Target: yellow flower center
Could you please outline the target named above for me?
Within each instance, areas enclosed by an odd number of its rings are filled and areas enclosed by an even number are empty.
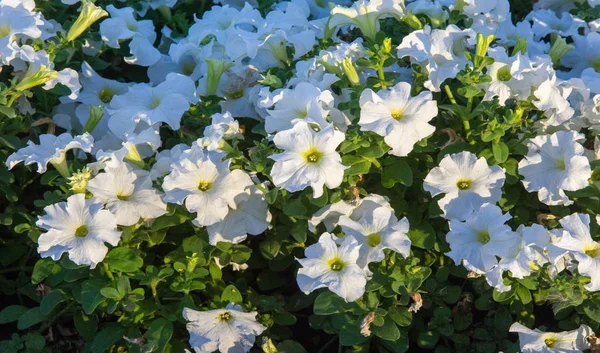
[[[244,94],[244,90],[243,89],[241,90],[229,93],[228,96],[231,99],[237,99],[242,98]]]
[[[208,190],[212,187],[212,182],[208,181],[203,181],[203,180],[199,182],[198,187],[199,190],[204,192]]]
[[[554,348],[557,342],[556,338],[553,336],[549,336],[544,339],[544,342],[548,348]]]
[[[9,35],[11,31],[11,28],[9,24],[2,24],[4,25],[0,25],[0,38],[3,38]]]
[[[479,243],[485,244],[489,243],[490,239],[490,237],[489,232],[485,231],[481,231],[477,233],[477,239]]]
[[[187,63],[189,64],[184,64],[182,70],[183,74],[188,76],[192,74],[194,71],[196,67],[196,64],[194,63]]]
[[[381,235],[378,233],[374,233],[367,236],[367,244],[371,247],[375,247],[381,244],[381,239],[382,241]]]
[[[456,184],[459,189],[462,190],[469,190],[472,184],[470,180],[464,179],[459,179]]]
[[[311,147],[308,151],[306,151],[303,155],[305,159],[308,163],[319,163],[322,157],[322,153],[318,151],[315,147]]]
[[[219,315],[219,320],[222,321],[227,322],[231,320],[232,318],[230,312],[226,312]]]
[[[81,238],[83,238],[87,236],[89,231],[86,225],[80,225],[75,231],[75,236]]]
[[[161,103],[161,99],[157,97],[154,97],[152,101],[152,104],[151,109],[156,109]]]
[[[556,163],[556,168],[563,171],[567,169],[566,168],[565,161],[563,160],[557,160]]]
[[[101,90],[99,94],[99,96],[100,100],[104,103],[109,103],[112,99],[116,92],[113,91],[105,88],[106,89]]]
[[[328,261],[329,266],[332,271],[339,272],[343,270],[345,266],[344,262],[338,257],[336,257]]]
[[[117,193],[116,197],[120,200],[123,201],[127,201],[130,195],[123,194],[121,193]]]
[[[591,65],[594,69],[596,72],[600,72],[600,59],[595,59],[597,60],[592,61]]]
[[[304,119],[308,114],[308,113],[307,109],[305,109],[301,111],[297,111],[297,114],[299,118]]]
[[[497,79],[500,81],[508,81],[513,78],[509,68],[507,66],[503,66],[505,67],[500,68],[497,73]]]
[[[401,121],[404,117],[403,110],[399,109],[393,109],[391,112],[391,114],[392,118],[398,121]]]
[[[584,253],[589,256],[593,258],[600,256],[600,249],[598,246],[594,245],[589,245],[591,246],[586,245],[584,249]]]

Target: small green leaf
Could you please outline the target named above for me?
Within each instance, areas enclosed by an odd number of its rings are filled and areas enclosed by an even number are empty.
[[[143,264],[143,259],[139,256],[140,252],[139,250],[130,249],[128,248],[119,247],[111,250],[108,254],[104,260],[104,262],[108,264],[110,268],[117,271],[126,272],[134,272],[141,268]]]
[[[319,294],[315,300],[313,310],[316,315],[327,315],[339,313],[349,311],[356,307],[356,304],[352,303],[347,303],[340,297],[334,293],[330,291],[324,291]]]
[[[75,327],[81,336],[90,342],[94,338],[97,331],[98,325],[96,320],[93,316],[89,316],[85,315],[82,311],[75,311],[74,316],[74,321]]]
[[[11,305],[6,307],[0,311],[0,324],[4,324],[16,321],[26,312],[29,310],[27,307],[19,305]]]
[[[83,281],[81,292],[81,302],[83,310],[87,314],[91,314],[99,304],[103,303],[107,299],[101,295],[101,289],[106,285],[105,281],[98,279]]]
[[[91,347],[91,353],[106,353],[111,346],[122,338],[125,333],[125,328],[119,324],[115,324],[106,327],[103,329],[96,335]]]
[[[39,307],[35,307],[28,310],[21,315],[17,323],[17,327],[20,331],[28,328],[41,322],[45,319],[45,316],[41,314]]]
[[[371,330],[374,335],[388,341],[397,341],[400,337],[400,332],[394,321],[390,317],[385,317],[384,322],[382,326],[371,325]]]
[[[149,345],[152,345],[153,349],[152,352],[157,353],[162,353],[164,352],[171,337],[173,333],[173,323],[163,318],[158,319],[153,321],[150,326],[146,334],[148,341]]]
[[[498,164],[503,163],[508,159],[509,153],[509,149],[507,145],[505,143],[501,142],[497,143],[495,141],[492,145],[492,150],[494,157],[494,158]]]
[[[59,289],[55,289],[45,295],[42,299],[40,303],[40,311],[42,315],[46,315],[50,314],[55,307],[60,303],[67,300],[67,296],[63,291]]]
[[[33,284],[37,284],[44,280],[47,277],[53,273],[55,266],[59,266],[50,258],[44,258],[37,261],[35,265],[31,276],[31,280]]]
[[[278,353],[307,353],[307,351],[298,343],[294,341],[290,340],[287,340],[283,341],[277,345],[277,349]]]
[[[402,160],[398,160],[393,163],[389,165],[384,166],[382,176],[382,185],[386,188],[390,188],[394,186],[397,182],[402,184],[406,186],[412,186],[413,180],[413,174],[409,164]]]
[[[435,231],[432,226],[428,223],[423,223],[416,227],[412,227],[409,231],[407,235],[411,241],[412,245],[424,249],[432,249],[436,241],[436,236]]]
[[[233,285],[228,285],[223,291],[221,295],[221,300],[225,302],[237,304],[243,303],[243,299],[241,294],[237,288]]]
[[[100,290],[100,292],[104,298],[113,299],[118,300],[122,298],[122,296],[117,289],[116,289],[112,287],[105,287]]]

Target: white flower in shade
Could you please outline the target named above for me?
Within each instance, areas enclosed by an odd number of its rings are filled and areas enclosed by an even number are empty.
[[[274,109],[267,111],[268,115],[265,119],[265,130],[269,133],[291,129],[295,122],[304,120],[309,123],[318,125],[320,128],[324,128],[328,125],[327,118],[329,111],[333,106],[334,99],[330,91],[323,91],[309,83],[305,82],[301,82],[293,89],[287,89],[281,90],[278,94],[273,97]]]
[[[422,92],[415,97],[411,97],[411,85],[401,81],[389,90],[381,90],[376,93],[370,89],[366,89],[361,93],[360,100],[361,110],[359,124],[362,131],[372,131],[384,137],[384,141],[393,149],[388,153],[398,156],[407,156],[413,149],[415,143],[435,132],[435,127],[427,123],[438,114],[437,102],[432,99],[431,91]]]
[[[159,152],[156,156],[156,162],[152,166],[149,175],[153,181],[168,174],[171,172],[171,165],[180,159],[180,157],[184,151],[189,150],[190,146],[183,144],[179,144],[174,146],[168,150],[166,149]]]
[[[189,77],[173,73],[168,75],[166,80],[154,88],[143,83],[131,86],[126,94],[114,96],[107,111],[110,115],[109,126],[112,132],[119,136],[125,135],[134,131],[139,121],[152,125],[163,122],[168,124],[174,130],[179,130],[181,117],[189,109],[190,105],[198,100],[195,94],[195,84]]]
[[[253,184],[249,176],[241,170],[229,171],[230,160],[222,161],[223,153],[205,151],[196,145],[189,153],[182,154],[182,159],[171,165],[172,172],[164,178],[162,186],[166,194],[164,201],[179,204],[185,204],[187,210],[193,213],[197,213],[194,223],[199,226],[209,226],[224,220],[231,209],[237,209],[236,205],[249,197],[249,189]]]
[[[565,66],[571,68],[569,74],[575,77],[579,76],[586,68],[593,68],[597,71],[600,71],[600,33],[596,32],[590,32],[583,36],[579,35],[572,37],[575,48],[564,55],[559,61]]]
[[[450,219],[450,232],[446,235],[446,239],[450,246],[451,251],[445,254],[458,265],[462,263],[468,270],[483,273],[491,269],[499,263],[495,255],[500,255],[505,248],[513,243],[516,236],[509,226],[505,224],[511,217],[508,213],[502,215],[502,211],[498,206],[491,204],[485,204],[480,207],[478,211],[474,212],[463,222],[456,219]]]
[[[540,267],[549,261],[544,252],[550,246],[551,238],[549,231],[542,226],[537,224],[529,226],[520,225],[515,234],[514,240],[510,245],[498,250],[498,253],[501,258],[498,266],[503,270],[509,270],[513,278],[523,278],[531,274],[534,269]]]
[[[249,199],[246,194],[241,194],[242,201],[236,203],[236,209],[230,210],[224,220],[207,227],[207,231],[209,235],[209,243],[214,246],[219,242],[228,242],[236,244],[245,240],[248,234],[254,235],[258,235],[264,232],[268,227],[271,221],[271,215],[263,192],[255,186],[251,186]]]
[[[536,11],[533,11],[527,15],[527,19],[533,22],[532,29],[533,32],[538,39],[543,38],[549,34],[556,33],[564,37],[578,35],[579,28],[583,28],[587,27],[585,21],[575,17],[568,12],[564,12],[559,14],[554,11],[546,9],[541,9]]]
[[[78,136],[73,137],[68,133],[64,133],[58,136],[50,134],[43,134],[39,136],[40,144],[38,145],[28,140],[27,146],[20,149],[9,156],[6,161],[7,169],[11,169],[17,164],[24,161],[24,165],[37,164],[37,172],[41,174],[46,172],[48,163],[51,163],[61,174],[65,175],[69,174],[66,162],[66,152],[72,149],[80,149],[89,153],[93,146],[93,138],[88,133]]]
[[[548,205],[569,205],[573,203],[565,194],[563,190],[572,191],[582,189],[589,185],[588,180],[591,176],[591,170],[588,159],[584,156],[585,148],[577,141],[582,141],[584,137],[581,133],[560,131],[550,135],[540,135],[528,141],[529,152],[519,163],[519,174],[524,176],[523,184],[528,192],[533,192],[537,191],[539,200]]]
[[[345,216],[349,217],[352,221],[357,221],[362,218],[364,214],[371,212],[375,209],[380,207],[384,207],[390,210],[390,212],[395,212],[385,197],[375,194],[369,194],[364,198],[356,200],[352,200],[355,202],[340,201],[323,207],[313,215],[309,222],[309,230],[314,233],[317,226],[322,223],[328,232],[332,232],[338,224],[340,217]]]
[[[95,199],[86,199],[82,192],[69,197],[66,202],[61,202],[44,208],[45,215],[39,217],[35,225],[48,231],[40,235],[38,242],[38,251],[42,257],[49,257],[56,261],[60,259],[63,253],[67,252],[70,259],[78,265],[89,265],[92,269],[105,258],[108,249],[104,242],[117,247],[122,232],[117,231],[116,217],[110,212],[103,209],[103,204]]]
[[[407,258],[410,254],[410,250],[411,242],[407,235],[409,228],[409,221],[405,218],[399,221],[389,207],[379,207],[369,212],[364,213],[361,218],[356,221],[345,215],[341,216],[338,223],[341,227],[346,236],[351,236],[355,238],[361,246],[358,264],[364,269],[369,263],[382,261],[385,257],[384,249],[390,249]]]
[[[121,163],[117,168],[106,168],[104,173],[99,174],[89,181],[87,189],[99,200],[106,204],[106,208],[110,210],[117,218],[117,224],[125,226],[129,226],[138,222],[140,218],[145,220],[159,217],[165,214],[167,208],[165,203],[161,199],[161,195],[157,190],[152,187],[152,180],[148,177],[148,172],[141,170],[137,170],[125,163]]]
[[[600,290],[600,244],[592,239],[589,226],[590,222],[589,215],[576,213],[565,217],[560,220],[563,230],[560,234],[559,241],[554,244],[559,251],[562,250],[566,253],[571,254],[578,263],[577,268],[580,274],[591,278],[591,282],[585,285],[586,289],[593,292]],[[555,261],[562,256],[555,257]]]
[[[518,333],[520,346],[523,353],[579,353],[590,348],[587,338],[593,334],[592,329],[586,325],[582,325],[576,330],[560,332],[543,332],[537,329],[532,330],[517,322],[510,327],[508,331]]]
[[[35,13],[32,13],[22,1],[3,1],[0,5],[0,57],[3,63],[7,65],[17,54],[19,47],[15,42],[18,36],[26,36],[32,38],[41,38],[42,32],[38,26],[43,24]]]
[[[204,311],[198,311],[188,308],[183,309],[183,318],[187,320],[186,328],[190,334],[190,344],[196,353],[214,352],[218,351],[222,353],[237,353],[248,352],[254,344],[256,335],[257,337],[267,328],[256,321],[257,312],[253,312],[245,313],[240,306],[232,304],[228,304],[225,309],[216,309]]]
[[[347,302],[353,302],[360,298],[364,293],[367,280],[367,275],[357,263],[361,246],[352,236],[345,236],[339,248],[336,242],[337,238],[333,234],[327,233],[323,233],[320,237],[318,242],[305,249],[305,254],[306,258],[296,260],[303,266],[298,270],[297,281],[301,291],[307,294],[319,288],[327,288],[334,293],[341,297]]]
[[[87,62],[83,62],[81,69],[81,81],[83,88],[76,101],[88,105],[108,105],[114,96],[124,94],[128,91],[129,84],[103,78],[97,73],[93,69]],[[89,107],[87,109],[89,112]]]
[[[224,114],[217,113],[212,115],[212,123],[204,129],[203,135],[204,135],[202,143],[209,150],[218,150],[223,140],[229,140],[238,137],[244,138],[239,129],[239,122],[233,118],[229,112],[225,112]]]
[[[443,158],[438,167],[432,169],[424,181],[424,189],[434,196],[442,193],[446,195],[438,201],[438,205],[444,213],[444,217],[448,219],[456,218],[463,221],[474,211],[479,209],[485,203],[495,203],[500,200],[505,179],[504,169],[498,166],[489,167],[484,157],[478,158],[472,153],[464,151],[456,154],[447,155]]]
[[[309,186],[313,188],[313,197],[317,198],[323,195],[323,185],[331,189],[338,187],[342,182],[344,171],[346,167],[341,164],[341,157],[336,151],[337,146],[346,138],[343,133],[335,130],[331,124],[316,133],[306,122],[299,122],[291,129],[277,133],[274,138],[274,142],[277,147],[284,150],[284,152],[270,156],[275,162],[271,172],[271,176],[274,184],[287,190],[293,192],[302,190]]]
[[[360,28],[364,35],[370,39],[374,40],[377,33],[380,27],[379,20],[390,17],[395,17],[399,18],[404,16],[405,9],[403,0],[360,0],[352,4],[351,8],[343,7],[338,5],[332,9],[328,25],[329,29],[334,29],[342,25],[350,25]]]
[[[110,13],[111,17],[100,23],[100,31],[103,41],[109,46],[116,49],[120,48],[119,41],[132,39],[129,43],[130,52],[133,56],[125,58],[126,63],[144,66],[149,66],[155,63],[161,58],[161,53],[152,45],[156,39],[156,34],[152,20],[137,21],[133,13],[133,8],[129,7],[118,9],[111,4],[105,8]]]

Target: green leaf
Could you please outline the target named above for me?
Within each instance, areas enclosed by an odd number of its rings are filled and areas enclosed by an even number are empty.
[[[417,340],[417,344],[421,347],[431,349],[433,349],[437,343],[439,339],[439,333],[438,333],[434,331],[423,331],[419,333]]]
[[[351,176],[355,175],[368,174],[370,170],[371,166],[371,162],[366,160],[363,160],[363,161],[353,164],[349,168],[344,171],[344,176]]]
[[[398,182],[406,186],[412,186],[413,180],[413,174],[409,164],[402,160],[397,160],[397,161],[389,165],[384,166],[382,176],[382,185],[386,188],[391,188]]]
[[[290,340],[287,340],[283,341],[277,345],[277,349],[278,353],[307,353],[307,351],[298,343],[294,341]]]
[[[407,327],[411,325],[412,321],[412,314],[407,308],[403,307],[394,307],[396,306],[388,308],[388,316],[398,325],[403,327]]]
[[[374,335],[388,341],[397,341],[400,337],[400,332],[394,321],[390,317],[385,317],[384,322],[382,326],[371,325],[371,330]]]
[[[178,225],[183,223],[187,220],[187,216],[182,214],[175,214],[171,215],[166,215],[159,217],[153,221],[151,229],[152,233],[153,232],[166,228],[170,228]]]
[[[510,299],[514,296],[516,291],[515,286],[513,286],[510,291],[504,292],[498,292],[498,291],[494,289],[493,293],[493,297],[494,301],[498,302],[502,302],[506,301]]]
[[[508,159],[509,153],[509,149],[507,145],[505,143],[501,142],[497,143],[495,141],[492,145],[492,150],[494,157],[494,158],[498,164],[503,163]]]
[[[271,260],[275,258],[279,252],[281,246],[281,242],[276,240],[277,239],[266,239],[260,243],[259,248],[262,255],[262,256],[268,260]]]
[[[591,300],[585,300],[582,305],[582,307],[586,315],[591,319],[599,323],[600,323],[600,305]]]
[[[122,338],[125,333],[125,328],[117,324],[108,326],[103,329],[96,335],[91,347],[91,353],[106,353],[111,346]]]
[[[432,249],[436,241],[436,236],[435,231],[432,226],[428,223],[423,223],[418,226],[410,229],[407,235],[411,241],[411,245],[424,249]]]
[[[225,302],[237,304],[242,304],[243,300],[242,296],[238,289],[233,285],[228,285],[223,291],[221,295],[221,300]]]
[[[150,326],[146,334],[149,344],[151,344],[153,348],[152,352],[157,353],[163,353],[173,333],[173,323],[163,318],[158,319],[153,321]]]
[[[52,259],[48,258],[43,258],[45,259],[38,260],[35,265],[31,276],[31,280],[33,284],[37,284],[44,280],[47,277],[53,273],[55,266],[59,266]]]
[[[6,307],[0,311],[0,324],[4,324],[16,321],[27,311],[28,311],[28,308],[24,306],[18,305],[11,305]]]
[[[356,154],[367,158],[381,158],[390,148],[386,146],[378,145],[372,145],[374,146],[364,147],[360,148],[356,150]]]
[[[316,297],[313,310],[316,315],[327,315],[350,311],[357,305],[353,303],[347,303],[340,297],[334,293],[330,291],[324,291]]]
[[[291,217],[306,216],[307,209],[306,208],[302,203],[301,199],[296,199],[286,204],[283,208],[283,210],[284,214]]]
[[[111,250],[108,254],[104,260],[104,262],[108,264],[110,268],[117,271],[126,272],[134,272],[143,266],[143,259],[139,256],[140,252],[139,250],[130,249],[128,248],[119,247]]]
[[[36,353],[41,352],[44,348],[46,343],[45,339],[42,335],[34,333],[30,333],[24,336],[25,340],[26,352],[29,353]]]
[[[518,285],[516,292],[517,296],[521,299],[522,304],[527,304],[531,302],[532,301],[532,297],[531,293],[528,289],[523,286]]]
[[[83,309],[86,314],[91,314],[95,309],[98,305],[106,301],[106,298],[101,295],[101,289],[106,285],[105,281],[97,279],[84,281],[82,285],[81,296],[81,304]]]
[[[42,299],[40,303],[40,311],[42,315],[46,315],[50,314],[55,307],[60,303],[67,300],[67,296],[63,291],[59,289],[55,289],[45,295]]]
[[[101,295],[106,298],[118,300],[122,298],[122,296],[117,289],[116,289],[112,287],[105,287],[100,290]]]
[[[75,311],[74,316],[74,321],[75,327],[81,336],[86,340],[90,341],[94,338],[97,331],[98,325],[96,319],[92,316],[89,317],[81,311]]]
[[[28,310],[21,315],[17,323],[17,327],[20,331],[28,328],[41,322],[47,317],[41,314],[39,307],[35,307]]]

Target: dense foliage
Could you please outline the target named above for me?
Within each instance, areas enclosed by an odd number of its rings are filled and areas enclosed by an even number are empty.
[[[534,1],[483,0],[259,1],[127,0],[0,0],[0,261],[0,352],[261,352],[270,353],[381,352],[600,352],[600,305],[600,138],[600,9],[598,0],[544,0]]]

